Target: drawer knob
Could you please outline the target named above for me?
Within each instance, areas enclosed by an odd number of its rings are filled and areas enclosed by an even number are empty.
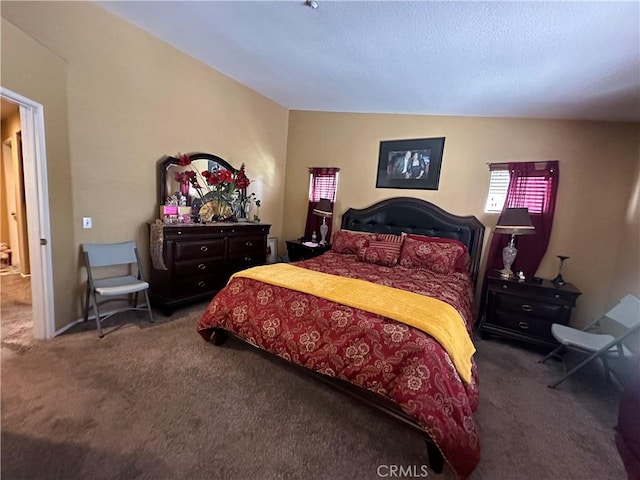
[[[199,281],[197,285],[197,286],[203,288],[201,287],[205,287],[206,283],[203,281]]]
[[[519,322],[518,325],[521,329],[525,330],[529,328],[529,326],[527,322]]]
[[[208,247],[206,246],[201,246],[200,250],[203,252],[207,252],[208,251]]]
[[[247,246],[251,246],[254,244],[250,241],[248,241],[244,244]]]
[[[182,235],[182,231],[178,231],[177,234],[178,235]]]
[[[251,257],[247,256],[248,257],[244,257],[244,259],[246,262],[250,262],[252,259]]]
[[[560,298],[560,295],[559,294],[555,294],[554,297],[556,298]]]
[[[204,270],[206,269],[206,265],[201,263],[202,264],[200,264],[196,267],[200,270]]]
[[[532,305],[524,304],[521,307],[523,311],[528,312],[530,312],[534,309],[530,306]]]
[[[504,284],[502,284],[502,288],[504,289],[508,289],[508,285]]]

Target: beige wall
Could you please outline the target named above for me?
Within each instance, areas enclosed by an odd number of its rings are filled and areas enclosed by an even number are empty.
[[[164,155],[179,152],[203,151],[218,155],[238,167],[245,161],[248,176],[255,182],[249,187],[263,200],[260,215],[263,221],[272,224],[271,235],[281,237],[288,116],[287,110],[138,29],[90,2],[2,2],[2,85],[44,104],[46,117],[51,102],[66,112],[60,126],[47,117],[46,124],[52,228],[65,229],[64,238],[55,238],[54,270],[62,281],[55,284],[56,328],[78,318],[83,277],[79,265],[81,243],[119,241],[135,237],[145,258],[148,247],[146,222],[157,218],[156,162]],[[37,93],[49,83],[51,75],[65,79],[49,88],[45,96]],[[81,229],[82,216],[93,216],[93,230]],[[50,142],[64,144],[68,152],[49,152]],[[50,63],[55,58],[56,66],[42,65],[43,58]],[[32,45],[40,47],[36,53]]]
[[[46,146],[49,200],[51,216],[51,243],[53,262],[53,281],[55,296],[55,319],[56,327],[60,327],[72,320],[71,316],[74,306],[75,300],[69,293],[77,274],[76,252],[74,247],[71,165],[69,155],[67,100],[67,64],[62,58],[3,18],[2,23],[1,64],[2,70],[1,85],[43,105],[46,130]],[[2,13],[4,18],[5,3],[2,4]]]
[[[636,124],[397,115],[327,113],[292,111],[290,115],[288,147],[284,236],[293,239],[303,234],[308,190],[308,166],[337,166],[340,172],[334,228],[339,228],[340,214],[350,207],[360,208],[392,196],[413,196],[433,202],[454,214],[477,216],[487,227],[485,247],[490,240],[497,216],[483,213],[489,179],[488,162],[560,160],[560,182],[554,226],[548,251],[537,274],[551,279],[557,272],[557,254],[568,255],[563,274],[583,292],[573,318],[576,325],[589,322],[626,293],[640,294],[638,254],[638,198],[630,205],[633,189],[638,183],[638,142],[640,127]],[[439,189],[435,191],[419,190],[375,189],[379,142],[385,140],[435,137],[446,137]]]

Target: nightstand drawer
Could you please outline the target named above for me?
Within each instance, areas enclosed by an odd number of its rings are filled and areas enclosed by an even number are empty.
[[[491,323],[514,331],[540,338],[552,340],[551,326],[554,322],[564,324],[568,323],[569,309],[562,305],[551,303],[545,303],[518,296],[503,294],[497,292],[490,297],[492,315]]]
[[[550,285],[550,281],[540,285],[529,282],[518,282],[510,280],[502,280],[493,278],[489,280],[489,289],[515,295],[522,295],[528,298],[537,298],[544,302],[552,302],[575,306],[575,302],[580,293],[573,288],[554,287]]]
[[[492,318],[492,324],[503,327],[511,331],[518,332],[536,337],[536,338],[553,339],[551,332],[551,323],[543,318],[530,315],[522,315],[517,312],[513,312],[497,310]]]
[[[494,303],[493,308],[496,314],[513,315],[517,315],[530,318],[538,317],[546,320],[547,323],[565,323],[568,311],[563,305],[552,303],[545,303],[537,301],[534,299],[518,296],[495,293],[491,298]]]

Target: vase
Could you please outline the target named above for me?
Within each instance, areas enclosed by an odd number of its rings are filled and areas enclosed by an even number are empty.
[[[189,183],[181,182],[180,185],[180,194],[184,197],[186,198],[186,205],[190,205],[191,204],[189,195],[190,185]]]

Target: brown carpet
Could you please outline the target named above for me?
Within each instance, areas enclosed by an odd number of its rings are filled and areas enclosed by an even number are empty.
[[[31,285],[29,276],[24,277],[18,273],[3,272],[0,276],[0,300],[1,336],[3,346],[17,351],[28,347],[32,342],[32,333],[33,325],[32,321],[31,296]]]
[[[220,348],[204,342],[194,330],[204,303],[180,310],[169,320],[157,313],[157,323],[150,326],[144,312],[128,313],[108,320],[105,339],[98,339],[93,324],[81,325],[48,342],[32,342],[31,347],[17,350],[2,345],[2,416],[1,471],[4,479],[376,479],[378,465],[418,466],[426,463],[426,450],[419,434],[397,423],[248,346],[232,340]],[[604,381],[600,369],[594,367],[551,391],[545,384],[562,370],[562,363],[536,364],[542,354],[498,340],[477,341],[482,400],[476,418],[482,443],[482,459],[473,479],[624,479],[624,471],[613,442],[619,392]],[[455,478],[447,467],[442,475],[429,474],[430,478]]]

